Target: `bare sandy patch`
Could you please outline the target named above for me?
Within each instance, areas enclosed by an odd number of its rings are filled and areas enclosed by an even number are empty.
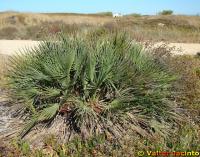
[[[0,40],[0,54],[8,55],[12,55],[26,48],[31,48],[37,46],[39,43],[39,41],[23,40]],[[183,54],[190,55],[196,55],[197,52],[200,52],[200,44],[196,43],[171,43],[167,46],[174,47],[175,47],[175,49],[172,53],[176,55],[185,55]],[[162,44],[163,43],[157,43],[158,46]]]
[[[23,51],[23,49],[27,48],[31,48],[38,45],[39,43],[38,41],[24,40],[0,40],[0,54],[8,55],[12,55],[20,51],[20,50]]]
[[[168,45],[174,47],[179,50],[176,51],[175,49],[172,53],[174,54],[177,55],[185,55],[183,54],[188,55],[196,55],[198,51],[199,53],[200,51],[200,44],[194,43],[171,43]]]

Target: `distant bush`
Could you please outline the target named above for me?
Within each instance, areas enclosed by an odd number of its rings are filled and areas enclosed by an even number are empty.
[[[143,15],[136,13],[131,13],[133,14],[129,14],[128,16],[141,17]]]
[[[101,12],[96,14],[98,15],[111,16],[114,14],[111,12]]]
[[[159,11],[159,15],[172,15],[173,13],[173,11],[171,10],[164,10],[160,12]]]

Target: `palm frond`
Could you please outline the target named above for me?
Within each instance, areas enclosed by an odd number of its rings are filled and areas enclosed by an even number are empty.
[[[134,42],[126,35],[120,33],[116,35],[110,35],[100,38],[88,39],[88,36],[79,36],[67,37],[62,35],[56,40],[41,42],[38,47],[31,49],[26,49],[23,53],[13,57],[11,61],[11,65],[8,76],[9,86],[13,93],[13,97],[20,101],[25,103],[24,107],[32,111],[31,116],[34,112],[35,116],[25,128],[23,136],[36,124],[42,122],[49,122],[58,114],[59,107],[65,109],[62,114],[66,117],[66,122],[70,125],[72,130],[80,133],[83,128],[91,133],[98,132],[107,131],[114,134],[122,133],[125,129],[129,129],[137,131],[142,130],[143,134],[152,133],[152,125],[159,134],[163,134],[163,127],[158,127],[159,123],[167,127],[169,121],[172,123],[177,122],[176,114],[172,114],[172,111],[176,113],[175,107],[170,99],[170,94],[172,82],[176,77],[172,76],[166,67],[155,62],[150,54],[145,52],[142,46]],[[135,126],[132,128],[128,127],[131,123]],[[152,124],[145,122],[155,120]],[[137,113],[133,112],[137,109]]]
[[[51,120],[56,114],[57,113],[59,108],[59,104],[53,104],[48,106],[51,106],[49,107],[48,107],[42,110],[38,113],[35,113],[27,123],[24,127],[22,131],[20,133],[20,137],[23,138],[34,126],[40,122]]]

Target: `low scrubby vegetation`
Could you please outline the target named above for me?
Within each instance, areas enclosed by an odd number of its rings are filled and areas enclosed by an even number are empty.
[[[71,34],[75,30],[86,32],[92,29],[99,30],[99,29],[109,31],[121,30],[125,30],[129,32],[130,36],[134,39],[145,41],[154,41],[158,42],[162,41],[173,42],[177,42],[200,43],[200,17],[196,16],[192,16],[170,15],[166,16],[160,15],[150,16],[146,16],[135,14],[126,15],[120,18],[113,18],[109,12],[107,13],[102,13],[94,15],[80,14],[55,13],[43,14],[7,13],[0,13],[0,39],[22,39],[41,40],[48,35],[63,30],[67,34]],[[163,25],[165,27],[160,27],[159,24]]]
[[[45,127],[48,131],[55,124],[65,129],[64,133],[57,132],[53,135],[42,135],[43,139],[43,143],[42,148],[33,147],[26,141],[17,139],[13,141],[8,145],[0,145],[1,153],[2,156],[44,156],[138,156],[138,151],[161,151],[198,151],[200,148],[199,142],[200,138],[199,114],[200,78],[200,58],[189,56],[172,56],[169,49],[165,47],[154,48],[148,51],[131,39],[132,37],[119,33],[109,33],[102,29],[96,30],[96,29],[85,34],[79,32],[65,35],[60,35],[50,41],[48,40],[41,42],[40,46],[13,57],[10,61],[9,71],[7,77],[9,85],[6,87],[12,91],[11,96],[15,102],[22,103],[21,108],[19,113],[26,117],[26,124],[19,136],[21,138],[28,136],[32,131]],[[61,117],[64,121],[56,121],[57,117]],[[39,130],[37,138],[41,138]],[[110,25],[107,26],[108,30]]]
[[[161,15],[172,15],[173,13],[173,11],[171,10],[164,10],[158,13]]]

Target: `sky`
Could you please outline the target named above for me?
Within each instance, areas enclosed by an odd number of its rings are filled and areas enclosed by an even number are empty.
[[[32,12],[41,12],[39,13],[48,12],[56,12],[79,13],[90,13],[105,12],[110,11],[116,13],[128,14],[132,13],[149,14],[155,14],[162,10],[168,10],[168,9],[172,10],[177,14],[184,14],[193,15],[200,14],[200,0],[0,0],[0,11],[9,11]]]

